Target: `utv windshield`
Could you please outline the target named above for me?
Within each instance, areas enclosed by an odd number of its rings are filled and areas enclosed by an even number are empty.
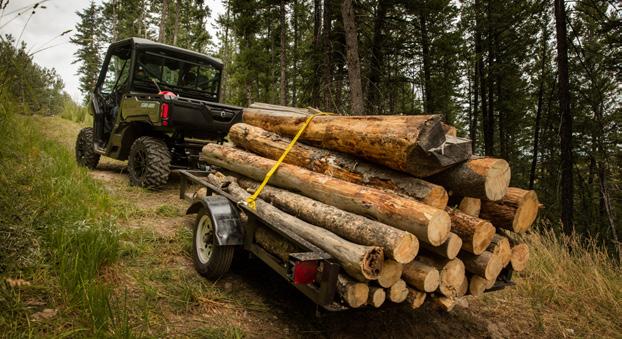
[[[217,101],[220,78],[220,70],[209,64],[196,63],[171,56],[167,56],[160,54],[146,51],[138,54],[134,74],[134,86],[139,89],[149,91],[167,90],[181,96],[212,101]]]

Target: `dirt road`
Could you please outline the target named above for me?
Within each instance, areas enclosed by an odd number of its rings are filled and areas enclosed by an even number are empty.
[[[481,301],[472,301],[469,308],[456,310],[448,315],[425,307],[414,312],[399,305],[388,305],[380,309],[366,309],[335,313],[323,313],[316,318],[316,307],[301,294],[258,260],[250,260],[233,268],[230,273],[217,282],[207,281],[194,272],[190,256],[192,216],[183,215],[188,204],[178,198],[178,177],[174,176],[162,191],[154,192],[129,186],[125,163],[103,158],[97,169],[90,172],[91,176],[105,187],[111,196],[120,201],[124,207],[118,221],[123,231],[123,254],[118,263],[108,268],[103,277],[108,282],[114,284],[119,301],[127,303],[129,321],[136,335],[164,336],[253,337],[393,337],[397,338],[408,337],[509,337],[525,335],[526,320],[514,319],[510,325],[503,314],[517,304],[506,299],[506,292],[499,292]],[[71,151],[81,125],[57,118],[34,118],[35,122],[50,139],[62,143]]]

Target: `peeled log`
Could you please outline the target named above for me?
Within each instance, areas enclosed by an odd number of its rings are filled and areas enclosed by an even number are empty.
[[[447,206],[448,195],[443,187],[403,173],[388,169],[384,167],[363,161],[350,155],[306,145],[297,142],[291,149],[283,162],[302,167],[315,172],[324,174],[353,183],[394,191],[400,194],[417,199],[431,206],[443,209]],[[291,139],[279,136],[279,135],[248,124],[241,123],[233,125],[229,132],[229,139],[238,146],[258,155],[274,160],[278,160],[290,143]]]
[[[458,254],[461,248],[463,243],[461,238],[455,233],[451,232],[448,238],[442,245],[438,246],[433,246],[425,243],[421,243],[421,247],[428,252],[434,253],[448,259],[454,259]]]
[[[384,260],[383,267],[378,278],[378,284],[383,287],[388,288],[390,287],[400,280],[403,270],[403,265],[393,260]]]
[[[495,234],[490,244],[486,250],[498,256],[501,260],[502,266],[504,267],[508,265],[510,261],[512,256],[512,252],[509,240],[507,238],[497,234]]]
[[[465,266],[460,259],[453,259],[451,260],[439,257],[419,255],[416,260],[436,268],[439,272],[440,276],[438,291],[444,295],[450,297],[454,297],[458,295],[465,276]]]
[[[512,247],[512,254],[511,259],[512,269],[518,272],[522,271],[526,268],[529,257],[529,249],[528,245],[524,243],[520,243]]]
[[[462,249],[463,249],[474,254],[480,254],[485,251],[495,234],[495,228],[491,223],[485,220],[470,216],[458,210],[448,208],[447,210],[451,218],[451,226],[452,232],[457,234],[462,240]]]
[[[369,288],[367,284],[353,281],[348,277],[342,274],[339,274],[337,280],[337,291],[342,298],[349,306],[353,308],[357,308],[367,303],[369,292]]]
[[[438,270],[434,267],[421,262],[416,259],[408,264],[404,265],[402,276],[402,279],[412,286],[424,292],[433,292],[438,288],[440,281],[440,275]]]
[[[384,223],[414,234],[420,241],[424,241],[434,245],[440,245],[446,240],[449,234],[451,221],[447,212],[424,204],[420,202],[376,189],[355,184],[310,171],[299,167],[287,164],[282,164],[272,176],[270,181],[273,185],[300,192],[308,197],[318,200],[326,204],[357,214],[370,217]],[[207,144],[203,149],[204,160],[210,164],[215,165],[257,180],[262,180],[266,174],[274,165],[275,161],[264,158],[233,148],[216,144]]]
[[[420,177],[429,176],[470,157],[471,152],[465,152],[464,143],[447,142],[439,115],[381,116],[332,116],[317,116],[307,127],[299,140],[324,148],[356,155],[379,164]],[[246,108],[243,114],[243,122],[282,135],[292,137],[296,134],[307,118],[299,114],[250,108]]]
[[[385,302],[386,298],[386,293],[384,289],[380,287],[370,286],[369,287],[369,293],[368,297],[367,304],[372,306],[376,308],[378,308]]]
[[[464,263],[467,271],[480,276],[488,280],[495,280],[503,268],[500,257],[486,251],[479,255],[474,255],[467,252],[462,252],[458,255]]]
[[[269,186],[265,186],[260,195],[262,199],[271,203],[280,209],[309,223],[326,229],[346,239],[358,244],[383,247],[385,255],[403,263],[412,261],[418,252],[419,242],[415,236],[409,233],[359,215],[344,211],[333,206],[325,204],[295,193]],[[249,179],[241,178],[237,180],[241,187],[255,190],[259,184]]]
[[[529,229],[535,220],[538,212],[539,204],[536,192],[532,190],[525,190],[518,188],[510,187],[500,201],[483,201],[480,215],[482,219],[490,220],[495,226],[510,230],[518,233],[522,233]]]
[[[461,196],[466,196],[493,201],[502,199],[507,190],[511,176],[511,171],[509,165],[505,160],[492,158],[474,158],[426,179],[432,182],[443,186],[448,190],[450,194]]]
[[[389,288],[389,298],[392,302],[396,303],[400,303],[404,302],[407,298],[408,294],[408,289],[405,281],[400,279],[394,284]]]
[[[481,200],[477,198],[465,197],[463,197],[460,202],[458,209],[464,213],[474,217],[479,217],[480,212],[481,208]]]
[[[307,240],[333,256],[350,276],[362,281],[377,279],[383,265],[383,248],[372,246],[364,246],[352,243],[339,237],[333,233],[317,226],[312,225],[292,216],[257,198],[256,203],[256,212],[263,219],[273,224],[278,225],[294,233]],[[206,178],[210,183],[221,187],[234,197],[238,201],[243,201],[250,195],[236,183],[235,178],[224,179],[211,174]]]
[[[427,293],[416,290],[412,288],[408,288],[408,295],[406,299],[406,301],[408,304],[412,309],[416,309],[420,307],[425,301],[427,294]]]

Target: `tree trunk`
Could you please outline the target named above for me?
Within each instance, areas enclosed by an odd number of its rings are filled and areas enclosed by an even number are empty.
[[[438,270],[434,267],[421,262],[416,259],[408,264],[404,265],[403,270],[402,279],[412,286],[424,292],[433,292],[438,288],[440,281],[440,275]]]
[[[265,186],[260,195],[263,200],[272,203],[276,207],[309,223],[326,229],[346,239],[358,244],[383,247],[385,255],[398,261],[404,263],[412,261],[418,252],[419,244],[415,236],[409,233],[361,216],[341,210],[337,208],[294,193],[269,186]],[[254,191],[259,186],[257,182],[242,178],[238,180],[240,186]]]
[[[314,57],[312,60],[313,69],[314,74],[321,74],[322,65],[321,64],[322,56],[320,52],[322,49],[321,30],[322,20],[322,15],[321,0],[313,0],[314,5],[313,9],[314,13],[313,34],[313,48],[312,48]],[[320,95],[321,77],[315,76],[311,78],[311,95],[310,102],[313,107],[320,107]]]
[[[298,47],[299,36],[298,21],[299,11],[298,4],[298,0],[294,0],[293,7],[293,35],[294,39],[293,63],[292,91],[292,105],[297,107],[297,92],[298,66],[298,61],[300,54]]]
[[[459,254],[459,258],[463,261],[467,271],[485,278],[488,280],[495,280],[503,268],[501,260],[498,256],[486,251],[479,255],[475,255],[464,251]]]
[[[511,171],[509,165],[505,160],[492,158],[472,158],[472,159],[426,179],[432,182],[443,186],[448,190],[451,195],[466,196],[493,201],[502,199],[507,190],[511,176]]]
[[[483,76],[482,50],[481,47],[481,21],[479,9],[480,5],[479,0],[475,0],[474,9],[475,7],[475,39],[474,43],[475,51],[474,80],[474,110],[472,124],[470,127],[470,138],[473,144],[473,150],[477,150],[477,137],[479,109],[479,104],[480,82]]]
[[[554,4],[556,27],[557,53],[559,96],[559,103],[561,119],[560,129],[561,169],[561,219],[564,230],[567,234],[571,234],[574,229],[573,219],[574,199],[573,168],[573,154],[572,135],[573,131],[572,122],[573,118],[570,108],[570,97],[568,67],[566,19],[566,12],[564,0],[555,0]]]
[[[383,267],[378,278],[378,284],[384,288],[388,288],[400,280],[403,270],[403,265],[393,260],[385,260]]]
[[[226,9],[227,7],[226,16],[225,30],[224,37],[224,41],[223,45],[224,49],[223,58],[223,67],[220,92],[220,102],[229,102],[227,81],[228,79],[229,68],[228,66],[231,60],[230,56],[229,33],[229,28],[231,24],[230,19],[230,7],[229,0],[225,3]]]
[[[367,88],[367,100],[370,112],[373,114],[379,114],[381,110],[379,107],[381,98],[380,83],[383,70],[384,42],[384,37],[383,33],[385,25],[387,12],[389,5],[389,1],[383,0],[378,0],[376,8],[376,12],[374,18],[374,22],[372,43]]]
[[[317,116],[300,137],[301,140],[323,148],[357,155],[379,164],[420,177],[430,176],[469,158],[471,154],[470,147],[465,147],[465,140],[445,136],[439,115],[397,116]],[[289,137],[295,136],[306,119],[300,115],[246,108],[243,114],[243,122]]]
[[[281,0],[280,3],[280,90],[279,101],[281,105],[287,105],[286,75],[286,67],[287,69],[286,60],[286,13],[285,0]]]
[[[347,61],[351,103],[351,113],[354,115],[360,115],[364,114],[364,109],[359,57],[358,50],[358,40],[354,9],[352,4],[352,0],[342,0],[341,9],[347,49]]]
[[[408,304],[412,309],[416,309],[422,306],[425,301],[427,294],[428,293],[423,292],[410,288],[408,288],[408,295],[406,301]]]
[[[175,19],[173,35],[173,45],[177,46],[178,35],[179,31],[180,19],[180,14],[181,0],[176,0],[175,5]],[[228,29],[227,27],[226,30]],[[227,35],[226,33],[225,36]]]
[[[417,258],[418,261],[433,267],[439,271],[440,277],[438,291],[444,295],[449,297],[453,297],[457,296],[465,276],[465,266],[460,259],[451,259],[453,260],[432,256],[419,255]]]
[[[392,285],[389,289],[389,298],[392,302],[396,303],[400,303],[404,302],[407,298],[409,292],[405,281],[401,279],[400,278],[397,282]]]
[[[433,245],[440,245],[448,238],[451,220],[446,212],[429,206],[416,201],[375,189],[354,184],[303,169],[299,167],[282,163],[278,170],[271,176],[271,183],[276,186],[294,190],[319,201],[356,214],[372,217],[379,221],[412,233],[416,235],[420,241],[425,241]],[[207,144],[203,149],[203,158],[210,164],[218,166],[257,180],[262,180],[275,163],[274,161],[250,154],[240,150],[216,144]]]
[[[386,299],[386,293],[384,289],[384,288],[372,286],[369,286],[369,293],[367,303],[367,305],[374,306],[372,307],[378,308],[383,305]]]
[[[463,197],[460,202],[458,209],[464,213],[474,217],[479,217],[480,212],[481,208],[481,199],[468,197]]]
[[[342,274],[339,274],[337,280],[337,291],[340,296],[350,307],[355,308],[365,305],[368,299],[369,293],[369,288],[367,284],[358,282],[352,280],[348,277]]]
[[[451,232],[448,238],[442,245],[438,246],[432,246],[425,243],[421,243],[421,247],[427,252],[434,253],[448,259],[454,259],[458,254],[461,248],[463,243],[461,238],[455,233]]]
[[[257,212],[260,217],[268,222],[278,225],[293,232],[327,252],[335,258],[349,275],[361,281],[377,279],[383,264],[383,252],[381,248],[372,246],[363,246],[349,242],[322,228],[307,223],[284,212],[261,200],[256,200]],[[239,201],[243,201],[250,195],[236,183],[234,178],[223,179],[211,174],[207,177],[209,182],[224,189]],[[367,300],[366,295],[363,302]]]
[[[405,196],[414,198],[434,207],[442,209],[446,207],[448,198],[447,193],[442,186],[433,184],[406,174],[388,169],[380,166],[365,162],[347,154],[339,153],[297,143],[289,152],[284,162],[354,183],[393,191]],[[229,139],[238,146],[259,155],[275,160],[279,159],[291,142],[289,138],[283,138],[276,134],[244,123],[240,123],[232,126],[229,132]]]
[[[423,8],[423,9],[419,15],[419,19],[421,34],[421,42],[423,67],[424,85],[424,91],[423,95],[424,101],[424,111],[429,114],[434,113],[434,109],[432,105],[433,100],[432,96],[431,83],[431,59],[429,47],[429,40],[427,26],[427,9]]]
[[[168,0],[163,0],[162,3],[162,9],[160,21],[159,25],[159,29],[158,42],[162,43],[166,43],[166,25],[168,17]]]
[[[331,91],[333,76],[333,57],[332,59],[333,49],[331,36],[332,30],[332,13],[335,0],[324,0],[323,13],[323,28],[322,32],[323,48],[322,76],[321,83],[322,109],[328,111],[334,111],[335,106],[333,104],[332,91]]]
[[[535,191],[525,190],[519,188],[509,187],[504,197],[499,201],[483,201],[480,216],[483,219],[490,220],[494,226],[513,231],[517,233],[522,233],[529,229],[535,220],[539,207],[538,199]]]

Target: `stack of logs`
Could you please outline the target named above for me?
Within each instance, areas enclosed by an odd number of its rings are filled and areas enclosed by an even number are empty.
[[[443,124],[439,115],[397,116],[330,116],[315,116],[261,193],[256,203],[257,213],[265,220],[289,229],[333,256],[344,268],[338,279],[338,294],[341,301],[354,308],[364,306],[379,307],[388,300],[395,303],[407,302],[413,309],[421,306],[426,299],[447,310],[464,302],[464,295],[478,296],[494,286],[504,267],[519,271],[525,269],[529,253],[528,245],[516,241],[515,235],[527,231],[535,220],[539,206],[536,192],[508,186],[510,181],[510,167],[505,160],[471,155],[471,140],[457,137],[453,127]],[[252,193],[285,150],[310,113],[305,109],[256,103],[243,111],[243,123],[234,124],[229,133],[230,145],[207,144],[202,150],[202,160],[223,170],[209,175],[208,180],[242,201]],[[287,261],[288,253],[297,251],[295,246],[267,229],[260,228],[255,235],[255,242],[277,257]]]

